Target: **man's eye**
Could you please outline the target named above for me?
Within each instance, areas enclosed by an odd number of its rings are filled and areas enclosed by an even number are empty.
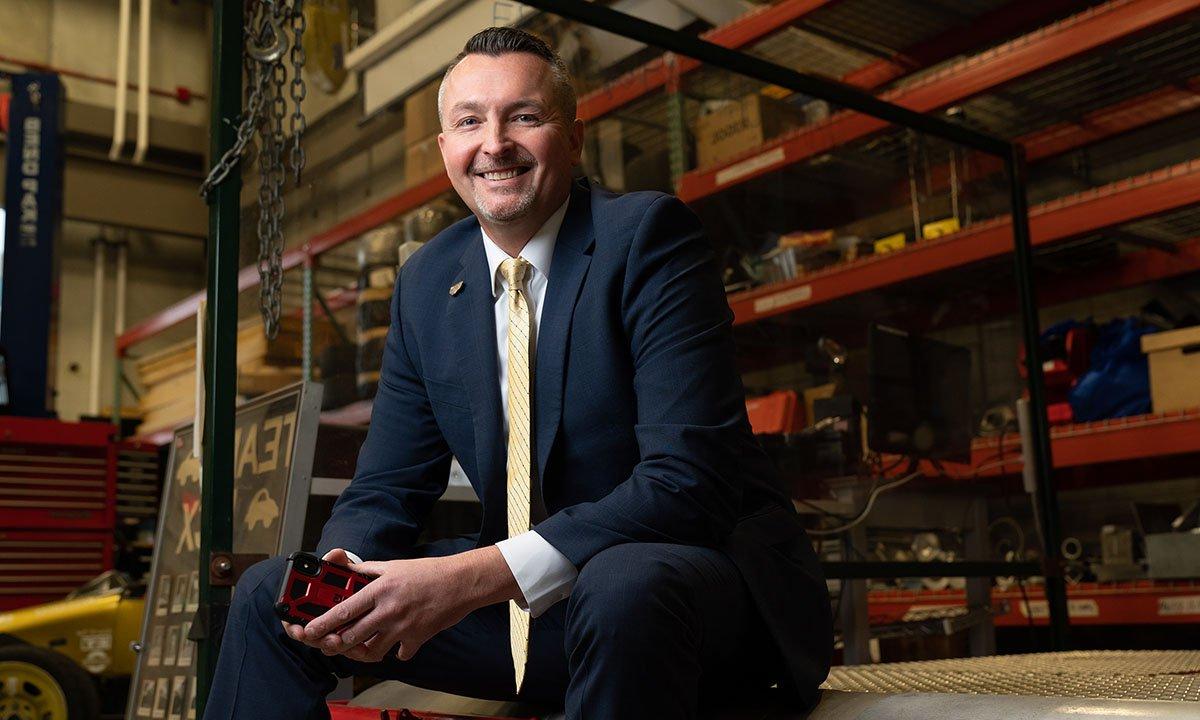
[[[534,123],[538,121],[537,116],[532,114],[519,114],[514,118],[517,122],[526,123]]]
[[[464,118],[457,123],[458,127],[473,125],[478,123],[477,119],[473,118]]]

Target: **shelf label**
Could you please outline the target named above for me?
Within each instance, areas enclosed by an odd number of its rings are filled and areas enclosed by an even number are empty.
[[[1075,618],[1095,618],[1100,616],[1098,601],[1093,599],[1074,599],[1068,601],[1068,616]],[[1016,603],[1023,617],[1029,617],[1032,611],[1032,617],[1036,619],[1049,617],[1048,604],[1047,600],[1034,600],[1029,602],[1028,609],[1023,601]]]
[[[1158,616],[1200,615],[1200,595],[1193,595],[1191,596],[1164,597],[1158,598]]]
[[[760,313],[767,312],[784,307],[809,301],[812,297],[812,286],[808,284],[770,294],[754,300],[754,313]]]
[[[727,167],[717,172],[714,181],[715,186],[719,187],[781,162],[785,159],[784,148],[780,146]]]

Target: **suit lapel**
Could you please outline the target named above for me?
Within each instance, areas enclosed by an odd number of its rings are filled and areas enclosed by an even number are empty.
[[[572,318],[583,281],[590,263],[594,237],[590,206],[591,194],[586,182],[574,185],[567,212],[555,245],[538,333],[535,375],[535,405],[537,472],[543,478],[548,457],[556,437],[562,414],[562,400],[565,376],[564,368]]]
[[[464,281],[460,293],[449,300],[448,320],[455,335],[459,340],[456,359],[463,385],[467,391],[472,411],[478,481],[485,494],[483,506],[486,510],[480,539],[483,543],[505,537],[505,461],[496,344],[493,285],[488,273],[486,256],[477,225],[471,224],[467,232],[467,247],[461,258],[461,269],[455,279]]]

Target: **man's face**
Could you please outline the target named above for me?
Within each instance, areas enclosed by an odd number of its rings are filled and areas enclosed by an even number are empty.
[[[498,56],[468,55],[451,72],[443,87],[442,114],[443,131],[438,138],[448,176],[461,198],[481,220],[498,225],[516,223],[527,218],[543,219],[553,213],[567,196],[573,165],[579,162],[582,145],[583,122],[563,117],[557,106],[549,64],[528,53],[511,53]]]

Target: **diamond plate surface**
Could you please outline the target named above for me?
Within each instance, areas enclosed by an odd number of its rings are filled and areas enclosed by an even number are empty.
[[[835,667],[823,687],[834,690],[883,693],[926,692],[1118,699],[1163,700],[1200,702],[1200,651],[1078,651],[1067,652]]]

